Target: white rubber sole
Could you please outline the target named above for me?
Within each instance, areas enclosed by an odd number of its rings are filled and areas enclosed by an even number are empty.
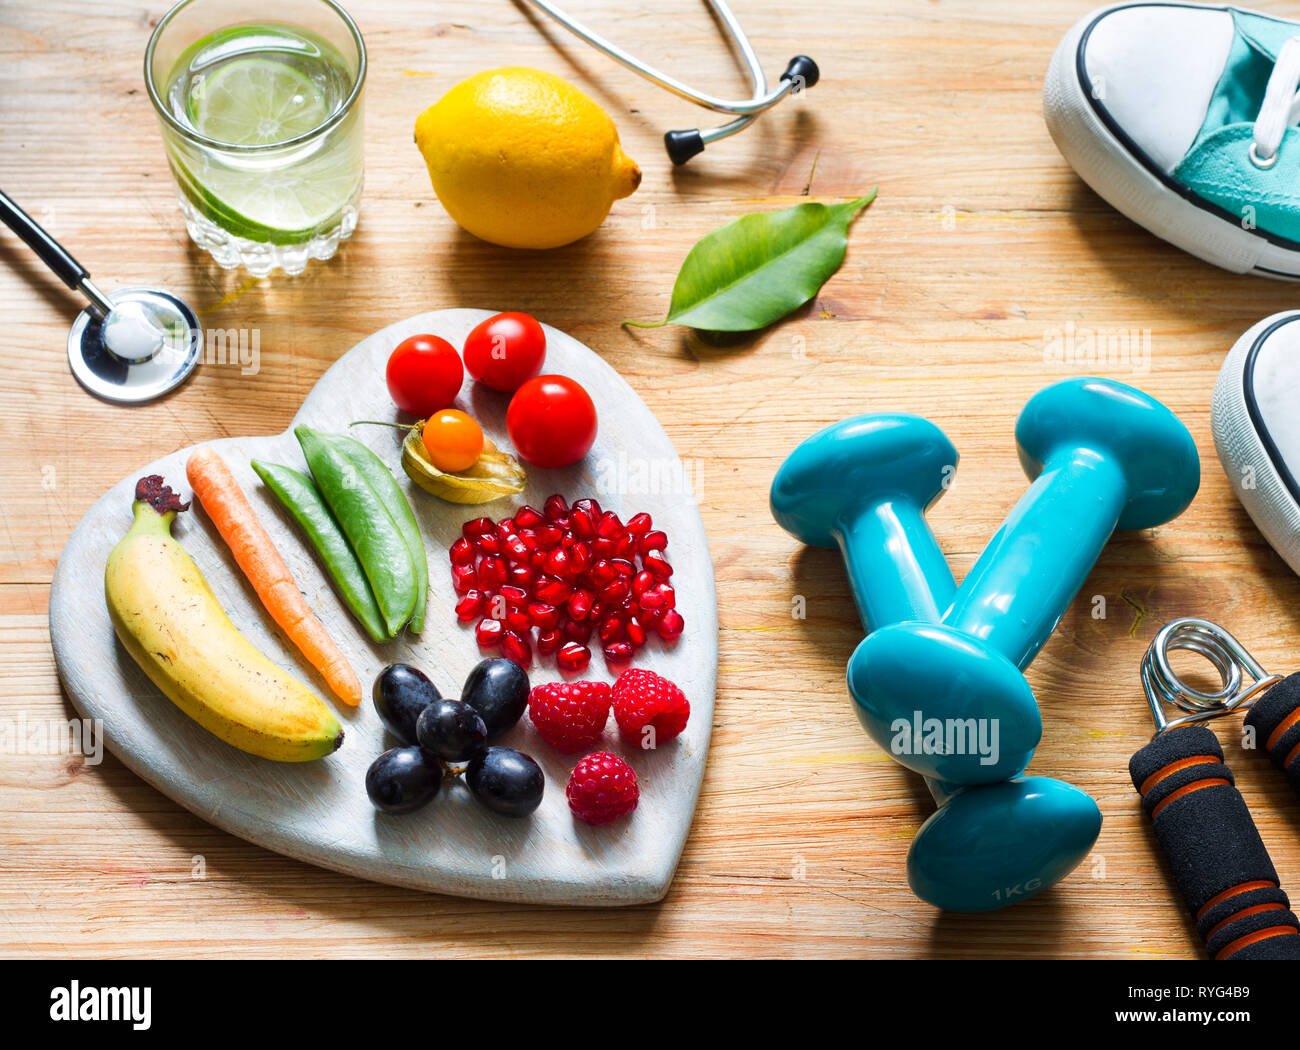
[[[1080,40],[1102,11],[1093,11],[1070,30],[1055,51],[1044,83],[1043,114],[1054,143],[1077,174],[1100,196],[1126,217],[1173,245],[1212,264],[1235,273],[1253,273],[1283,280],[1300,280],[1300,251],[1285,248],[1225,217],[1197,206],[1164,183],[1109,129],[1097,113],[1078,74],[1077,57]]]
[[[1246,365],[1252,349],[1261,336],[1278,322],[1288,318],[1300,318],[1300,311],[1285,311],[1262,320],[1245,333],[1235,344],[1222,365],[1212,396],[1211,419],[1213,437],[1220,460],[1236,495],[1264,537],[1293,570],[1300,575],[1300,506],[1277,470],[1272,456],[1252,417],[1245,391]],[[1291,469],[1300,470],[1300,462]]]

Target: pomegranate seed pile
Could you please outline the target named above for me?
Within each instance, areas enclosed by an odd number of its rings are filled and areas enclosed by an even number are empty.
[[[669,643],[680,636],[685,626],[669,579],[674,570],[663,554],[669,540],[664,532],[654,529],[650,514],[637,513],[624,524],[614,512],[603,510],[595,499],[580,499],[570,507],[561,495],[550,495],[541,511],[526,505],[498,523],[484,516],[466,522],[449,551],[454,588],[460,597],[455,608],[460,622],[478,621],[474,632],[480,648],[499,648],[502,655],[526,667],[531,664],[533,644],[542,655],[553,654],[562,672],[577,674],[588,667],[594,635],[608,664],[627,665],[652,632]]]

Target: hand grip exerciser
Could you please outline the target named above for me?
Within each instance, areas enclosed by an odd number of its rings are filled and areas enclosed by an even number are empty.
[[[1213,732],[1201,723],[1246,709],[1246,722],[1295,786],[1296,738],[1300,738],[1300,675],[1268,675],[1231,634],[1209,621],[1186,617],[1168,624],[1158,633],[1142,663],[1142,679],[1158,729],[1154,739],[1130,759],[1130,774],[1178,886],[1212,959],[1300,959],[1300,926],[1265,846]],[[1188,686],[1172,671],[1167,654],[1178,648],[1204,655],[1219,672],[1223,683],[1218,691],[1206,692]],[[1171,720],[1165,715],[1165,703],[1189,713]]]
[[[957,451],[938,428],[917,416],[887,414],[858,416],[833,425],[807,439],[786,459],[773,482],[770,507],[779,525],[807,544],[841,549],[867,635],[850,659],[847,676],[857,715],[872,738],[902,764],[925,776],[939,808],[918,832],[908,856],[909,884],[919,897],[943,909],[972,912],[995,909],[1031,896],[1065,877],[1085,856],[1100,832],[1101,814],[1089,795],[1050,777],[1020,777],[1042,735],[1038,705],[1022,674],[1056,626],[1113,530],[1151,528],[1180,514],[1199,488],[1199,460],[1191,436],[1169,410],[1140,391],[1112,381],[1090,378],[1056,383],[1032,397],[1015,427],[1020,460],[1032,482],[959,588],[923,515],[948,487],[957,463]]]

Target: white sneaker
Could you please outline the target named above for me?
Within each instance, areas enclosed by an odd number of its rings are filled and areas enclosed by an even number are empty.
[[[1300,70],[1300,24],[1235,8],[1181,3],[1129,3],[1098,10],[1073,26],[1054,54],[1044,87],[1044,114],[1050,133],[1067,161],[1096,192],[1125,215],[1172,244],[1227,270],[1300,280]]]
[[[1213,394],[1211,416],[1213,434],[1219,457],[1238,497],[1264,537],[1295,572],[1300,573],[1300,418],[1295,393],[1300,387],[1300,310],[1278,313],[1259,322],[1237,341],[1221,368]]]

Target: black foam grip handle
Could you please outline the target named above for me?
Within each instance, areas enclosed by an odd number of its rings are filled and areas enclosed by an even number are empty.
[[[1161,735],[1132,756],[1130,774],[1177,884],[1212,959],[1300,959],[1300,922],[1291,911],[1287,895],[1280,889],[1277,873],[1229,768],[1223,762],[1223,752],[1214,733],[1202,726],[1186,726]]]
[[[1300,793],[1300,672],[1289,676],[1266,692],[1250,709],[1245,718],[1245,725],[1256,733],[1256,744],[1265,747],[1275,765],[1284,772],[1293,789]]]

